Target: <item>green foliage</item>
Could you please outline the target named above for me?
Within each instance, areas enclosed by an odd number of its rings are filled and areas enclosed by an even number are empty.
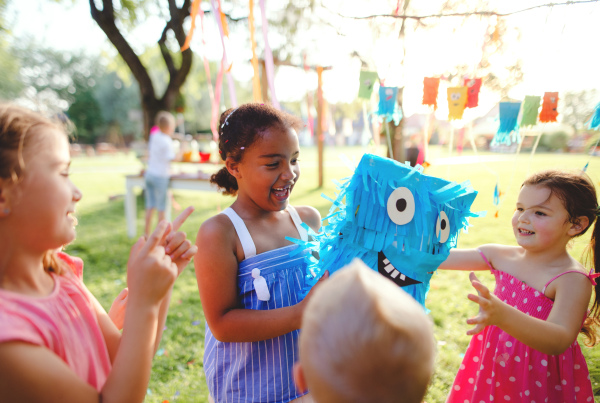
[[[82,143],[93,143],[101,128],[104,121],[103,120],[100,108],[91,88],[83,88],[75,91],[74,97],[74,101],[67,111],[67,114],[76,127],[75,131],[77,142]]]
[[[586,150],[590,152],[591,148],[597,145],[600,147],[600,141],[599,143],[600,137],[600,131],[595,131],[591,132],[593,133],[587,141],[585,147]]]
[[[558,131],[560,132],[546,133],[542,134],[542,138],[540,139],[540,143],[538,147],[542,150],[547,151],[561,151],[566,150],[567,144],[569,137],[567,133],[562,131]]]
[[[15,98],[24,87],[19,78],[19,72],[20,64],[19,60],[14,57],[12,48],[7,43],[0,35],[0,71],[2,72],[2,78],[0,81],[0,99],[4,99],[6,100]],[[2,33],[2,28],[0,25],[0,34]]]

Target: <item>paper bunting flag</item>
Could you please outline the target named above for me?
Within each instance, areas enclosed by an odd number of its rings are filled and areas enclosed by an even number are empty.
[[[595,108],[595,110],[589,122],[589,128],[593,130],[600,130],[600,103],[598,103]]]
[[[552,122],[557,122],[557,118],[558,112],[557,113],[558,96],[558,92],[546,92],[543,98],[542,109],[539,116],[539,121],[543,123]]]
[[[466,108],[473,108],[478,106],[478,98],[482,83],[482,78],[475,78],[471,79],[465,78],[464,81],[464,86],[468,88],[467,95],[467,101]]]
[[[366,71],[361,71],[359,81],[360,79],[360,84],[359,88],[358,97],[364,99],[370,99],[371,97],[374,86],[378,79],[378,76],[376,72]]]
[[[492,145],[499,144],[509,145],[520,142],[520,137],[518,131],[518,126],[517,121],[521,105],[521,102],[500,102],[499,107],[499,117],[500,123],[499,128],[491,143]]]
[[[440,78],[426,77],[424,79],[424,89],[422,105],[429,105],[434,107],[434,109],[437,109],[437,100]]]
[[[525,96],[523,107],[523,111],[520,125],[521,127],[532,126],[536,125],[537,123],[538,112],[540,104],[541,98],[540,96],[529,96]]]
[[[326,218],[327,224],[315,238],[320,257],[318,262],[312,261],[309,268],[316,276],[308,275],[306,284],[313,284],[326,269],[332,274],[356,257],[361,259],[367,266],[392,281],[424,305],[431,277],[438,267],[448,256],[452,248],[456,247],[459,232],[469,226],[468,218],[482,215],[469,211],[477,193],[467,181],[461,184],[423,174],[423,166],[412,167],[391,159],[369,154],[364,154],[352,177],[338,185],[338,193]]]
[[[462,118],[467,101],[467,87],[449,87],[447,90],[447,95],[449,111],[449,120],[458,120],[462,119]]]
[[[384,118],[388,122],[393,120],[396,125],[399,123],[402,118],[402,115],[398,107],[397,100],[398,87],[386,87],[380,86],[379,91],[379,98],[378,109],[376,114]]]

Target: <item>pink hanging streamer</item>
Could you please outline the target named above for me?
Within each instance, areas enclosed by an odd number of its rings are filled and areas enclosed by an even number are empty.
[[[223,54],[221,70],[223,70],[224,66],[227,66],[227,73],[228,86],[232,107],[236,107],[238,106],[236,97],[234,84],[233,79],[229,71],[230,67],[229,63],[227,61],[227,54],[224,39],[224,31],[220,16],[221,16],[221,5],[220,0],[211,0],[211,6],[220,32],[221,40],[223,48]]]
[[[272,105],[278,109],[281,109],[280,105],[277,99],[275,90],[274,81],[274,65],[272,53],[268,40],[268,23],[266,13],[265,4],[265,0],[260,0],[260,5],[262,20],[262,30],[264,39],[265,53],[265,66],[268,83],[271,95],[270,97]]]
[[[208,87],[209,97],[211,101],[211,120],[210,125],[213,136],[213,140],[218,143],[218,129],[217,131],[220,94],[219,90],[219,98],[216,99],[213,89],[211,76],[209,62],[204,51],[202,54],[205,71],[207,79]],[[201,37],[203,49],[206,49],[206,45],[204,33],[204,13],[200,6],[198,11],[201,21]]]

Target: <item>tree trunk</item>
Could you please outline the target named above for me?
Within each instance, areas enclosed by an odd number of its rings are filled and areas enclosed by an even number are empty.
[[[169,73],[169,82],[163,95],[160,99],[156,95],[153,84],[147,69],[122,34],[116,24],[113,4],[112,0],[102,0],[102,11],[96,7],[96,0],[89,0],[91,16],[103,31],[128,66],[139,85],[143,112],[144,138],[148,138],[150,129],[154,124],[155,117],[160,110],[173,111],[177,97],[191,69],[192,59],[192,52],[189,48],[182,52],[181,65],[177,68],[166,45],[167,32],[171,29],[180,47],[185,43],[186,36],[183,27],[183,22],[190,12],[191,0],[184,0],[183,5],[178,9],[175,0],[168,0],[170,20],[166,24],[158,44]]]

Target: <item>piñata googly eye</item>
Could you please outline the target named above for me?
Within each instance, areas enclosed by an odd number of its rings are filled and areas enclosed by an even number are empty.
[[[440,243],[444,243],[448,240],[450,233],[450,222],[447,215],[444,211],[440,211],[436,224],[436,237],[438,237]]]
[[[415,215],[415,203],[413,194],[407,187],[401,187],[394,190],[389,197],[387,203],[387,210],[389,218],[397,225],[403,225],[409,223]]]

